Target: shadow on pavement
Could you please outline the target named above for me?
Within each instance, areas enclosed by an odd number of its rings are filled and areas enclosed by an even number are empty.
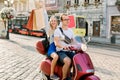
[[[18,42],[12,40],[8,40],[11,42],[18,45],[23,48],[34,52],[36,51],[35,47],[26,45],[19,44]]]

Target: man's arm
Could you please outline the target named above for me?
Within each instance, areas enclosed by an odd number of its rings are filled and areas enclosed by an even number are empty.
[[[58,37],[54,37],[54,42],[56,47],[67,50],[68,48],[68,47],[60,44],[59,42],[60,38]]]
[[[56,47],[60,48],[64,48],[63,47],[59,42],[60,38],[56,36],[54,38],[54,42],[56,46]]]

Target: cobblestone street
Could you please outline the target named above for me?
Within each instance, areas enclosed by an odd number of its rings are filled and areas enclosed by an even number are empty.
[[[10,40],[0,39],[0,80],[40,80],[39,67],[40,62],[44,59],[44,56],[39,54],[38,53],[35,48],[36,42],[41,38],[30,37],[18,35],[17,36],[14,34],[10,34]],[[119,54],[119,49],[117,52],[107,49],[102,50],[102,48],[98,48],[93,46],[91,47],[89,47],[87,52],[88,52],[94,64],[96,70],[95,75],[99,76],[101,79],[102,80],[120,80],[120,75],[119,77],[120,71],[120,56],[118,56]],[[102,53],[107,53],[105,54],[100,54]],[[108,53],[113,53],[111,54],[106,54]],[[97,50],[92,50],[95,49]]]
[[[35,46],[36,40],[33,39],[29,44],[29,41],[24,39],[24,42],[23,40],[19,38],[20,39],[12,37],[11,38],[10,42],[9,40],[7,40],[1,39],[0,42],[0,66],[1,64],[0,69],[0,80],[41,80],[37,77],[39,77],[39,66],[40,62],[43,58],[45,56],[43,56],[39,54],[38,53],[35,49]]]
[[[119,52],[120,50],[117,51],[116,49],[116,52],[114,48],[113,50],[111,49],[112,50],[106,49],[100,48],[102,49],[96,48],[92,46],[91,48],[88,48],[89,55],[90,55],[93,62],[94,66],[96,70],[96,73],[95,74],[99,76],[101,80],[120,80],[120,75],[119,77],[120,71],[120,66],[119,68],[120,64],[120,56]],[[96,50],[93,50],[94,49]]]
[[[103,80],[120,80],[120,22],[120,0],[0,0],[0,80],[50,80],[51,78],[56,80],[56,76],[60,78],[61,79],[69,80],[68,78],[83,80],[94,80],[98,79]],[[46,46],[48,47],[47,40],[41,41],[44,46],[36,42],[41,40],[46,39],[46,37],[49,37],[50,43],[55,42],[56,47],[56,53],[59,55],[52,55],[55,59],[53,62],[50,62],[46,52],[44,55],[44,47],[47,53]],[[57,66],[52,70],[51,66],[54,67],[56,59],[58,57]],[[54,45],[51,45],[48,53],[53,51]],[[70,59],[63,54],[66,53],[68,57],[73,57],[73,59]],[[75,58],[71,53],[70,55],[71,51],[75,53]],[[70,48],[70,53],[65,52],[61,50],[69,51]],[[81,43],[77,44],[73,44],[77,42],[77,41]],[[74,38],[78,40],[74,42]],[[70,65],[72,69],[68,69]],[[52,71],[55,75],[52,76]],[[65,66],[60,66],[59,65],[64,65],[65,62]],[[37,49],[35,48],[37,43]],[[42,51],[36,51],[40,49]],[[87,53],[89,55],[86,57]],[[61,60],[62,57],[63,61]],[[49,59],[52,60],[52,58]],[[63,62],[61,63],[59,61]],[[53,63],[53,65],[50,64]],[[50,72],[50,77],[49,75]]]

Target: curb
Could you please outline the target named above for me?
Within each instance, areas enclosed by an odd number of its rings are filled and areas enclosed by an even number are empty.
[[[118,44],[106,43],[98,42],[92,41],[87,44],[89,45],[94,45],[107,47],[113,48],[120,49],[120,44]]]

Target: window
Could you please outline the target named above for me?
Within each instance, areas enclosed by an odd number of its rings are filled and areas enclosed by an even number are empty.
[[[89,3],[89,0],[85,0],[85,3]]]
[[[85,0],[86,3],[89,3],[89,0]]]
[[[67,5],[71,5],[71,1],[67,1]]]
[[[76,20],[76,21],[77,26],[75,27],[80,28],[85,28],[85,19],[81,17],[77,17]]]
[[[100,2],[100,0],[95,0],[95,2]]]
[[[77,4],[79,4],[79,0],[75,0],[75,4],[79,5]]]

